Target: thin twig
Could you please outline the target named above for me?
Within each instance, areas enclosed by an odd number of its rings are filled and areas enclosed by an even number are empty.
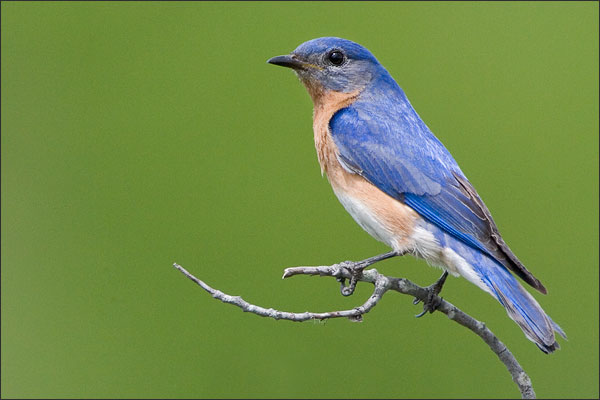
[[[175,263],[173,266],[201,287],[215,298],[224,302],[238,306],[245,312],[250,312],[260,316],[299,322],[316,319],[321,320],[344,317],[356,321],[362,321],[362,315],[370,311],[387,291],[391,290],[414,297],[424,302],[427,300],[428,290],[415,284],[407,279],[391,277],[380,274],[374,268],[363,271],[362,276],[358,277],[358,281],[372,283],[375,287],[372,295],[364,304],[351,310],[335,311],[323,313],[306,312],[302,313],[293,313],[276,310],[272,308],[266,309],[247,302],[239,296],[231,296],[213,288],[194,276],[181,266]],[[508,348],[502,343],[484,323],[477,320],[465,313],[449,302],[438,297],[439,304],[436,310],[446,314],[448,318],[471,330],[483,340],[505,365],[519,389],[523,399],[535,399],[535,394],[530,379]],[[309,275],[330,276],[341,280],[353,278],[351,272],[345,267],[347,263],[339,263],[331,266],[303,267],[294,267],[285,269],[283,279],[297,275]]]

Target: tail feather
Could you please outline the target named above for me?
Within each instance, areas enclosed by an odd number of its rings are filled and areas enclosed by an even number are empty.
[[[547,314],[547,316],[550,320],[551,324],[552,323],[554,331],[555,331],[561,335],[565,340],[567,340],[567,336],[566,334],[558,324],[556,324]]]
[[[443,231],[430,223],[424,223],[425,229],[432,233],[440,245],[446,252],[446,260],[443,264],[452,272],[459,274],[496,298],[505,308],[510,318],[517,323],[528,339],[532,341],[545,353],[551,353],[560,348],[555,338],[555,331],[566,339],[565,333],[544,311],[532,295],[527,291],[523,287],[505,266],[479,250],[469,246]],[[450,254],[459,255],[458,260]]]
[[[525,290],[512,274],[491,259],[484,268],[477,268],[479,274],[483,281],[491,290],[497,299],[505,308],[510,318],[517,323],[524,333],[527,338],[532,341],[545,353],[551,353],[560,348],[555,338],[554,330],[566,339],[564,331],[546,314],[539,304],[531,294]]]

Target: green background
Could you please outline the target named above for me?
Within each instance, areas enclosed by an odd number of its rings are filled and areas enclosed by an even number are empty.
[[[264,63],[269,57],[287,53],[304,41],[325,35],[349,38],[367,46],[399,82],[419,114],[452,153],[487,204],[509,246],[550,291],[535,297],[570,337],[554,355],[544,355],[523,334],[494,299],[463,279],[449,279],[442,296],[485,323],[506,343],[529,374],[539,397],[598,397],[598,3],[109,3],[2,3],[1,31],[2,347],[1,397],[415,397],[516,397],[520,395],[505,368],[478,337],[438,313],[417,320],[410,297],[389,293],[361,324],[344,320],[298,323],[263,319],[214,300],[171,267],[176,261],[214,287],[260,305],[291,311],[349,309],[362,303],[371,293],[371,285],[360,286],[353,297],[343,298],[334,279],[299,277],[281,281],[282,268],[295,265],[322,265],[380,254],[388,249],[361,230],[339,204],[319,170],[313,145],[310,98],[290,71]],[[376,267],[386,274],[405,277],[426,286],[440,275],[422,261],[406,258],[386,261]]]

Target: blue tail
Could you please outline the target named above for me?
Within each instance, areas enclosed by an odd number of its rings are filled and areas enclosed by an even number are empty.
[[[476,273],[490,290],[491,294],[505,307],[510,318],[516,322],[523,331],[526,337],[532,341],[545,353],[551,353],[561,347],[556,343],[554,332],[559,333],[562,337],[566,338],[564,331],[547,315],[530,293],[526,291],[513,275],[502,265],[473,249],[468,249],[470,257],[463,252],[459,253],[466,258],[475,258],[468,261]]]
[[[544,311],[530,293],[526,291],[512,274],[502,265],[482,252],[458,240],[431,224],[425,223],[426,229],[433,233],[442,247],[450,248],[464,259],[467,265],[459,265],[458,272],[465,278],[491,294],[505,307],[510,318],[516,322],[529,340],[533,341],[544,353],[550,353],[560,348],[555,339],[554,331],[566,339],[565,333]]]

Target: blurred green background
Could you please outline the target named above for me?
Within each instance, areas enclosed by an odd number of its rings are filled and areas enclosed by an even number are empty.
[[[298,312],[353,308],[371,294],[371,285],[360,286],[353,297],[343,298],[334,279],[300,277],[281,281],[284,266],[329,264],[348,259],[361,259],[386,251],[347,215],[320,174],[314,150],[310,98],[291,71],[264,63],[269,57],[287,53],[304,41],[325,35],[349,38],[367,46],[398,81],[422,118],[452,153],[488,205],[507,243],[549,290],[548,296],[534,295],[570,337],[554,355],[544,355],[522,333],[496,301],[463,279],[449,279],[442,296],[485,323],[506,343],[529,374],[539,397],[598,398],[598,3],[246,3],[20,3],[1,3],[1,190],[2,397],[267,397],[411,397],[519,397],[505,368],[479,338],[438,313],[417,320],[410,297],[389,293],[361,324],[342,320],[299,324],[260,318],[216,301],[171,267],[176,261],[212,286],[260,305]],[[386,274],[405,277],[425,286],[440,275],[422,261],[406,258],[382,262],[376,267]]]

